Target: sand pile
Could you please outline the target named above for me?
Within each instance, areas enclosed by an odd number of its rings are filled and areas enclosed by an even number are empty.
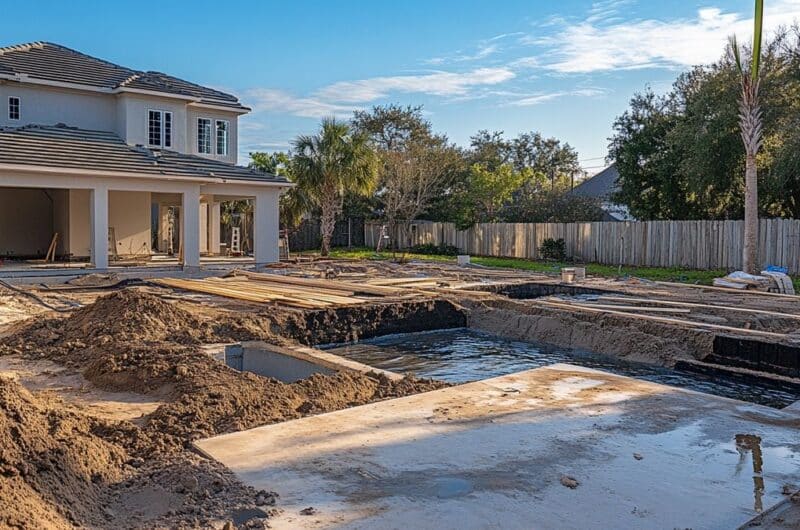
[[[0,497],[9,510],[0,510],[0,527],[39,528],[69,528],[78,524],[101,525],[107,523],[101,511],[92,509],[92,505],[101,506],[105,495],[105,486],[121,479],[123,464],[127,457],[125,451],[94,434],[93,430],[99,425],[99,421],[60,410],[34,396],[13,380],[0,377]]]
[[[240,520],[243,524],[253,519],[261,520],[269,513],[257,507],[274,504],[275,494],[257,491],[243,485],[224,467],[187,451],[169,456],[152,451],[153,444],[143,442],[148,436],[137,436],[136,427],[129,423],[116,424],[66,411],[58,399],[34,395],[13,380],[0,377],[0,522],[0,528],[42,528],[65,529],[79,527],[114,528],[175,528],[208,526],[211,521]],[[127,431],[130,437],[112,436]]]
[[[151,293],[133,288],[120,290],[99,298],[92,304],[72,312],[66,317],[59,316],[37,319],[17,329],[0,343],[0,354],[16,351],[35,355],[44,351],[50,358],[61,349],[65,354],[65,360],[75,359],[74,351],[90,347],[101,347],[111,343],[126,343],[144,345],[159,343],[194,345],[202,343],[221,342],[240,340],[272,340],[278,343],[287,342],[276,333],[277,329],[270,320],[261,324],[251,317],[231,313],[221,318],[202,318]]]
[[[144,428],[147,432],[160,433],[174,437],[175,443],[191,441],[223,433],[233,432],[258,426],[341,409],[384,399],[414,394],[446,387],[447,383],[409,377],[395,382],[382,375],[342,372],[331,376],[317,375],[292,384],[287,384],[248,373],[240,373],[223,366],[223,370],[209,371],[201,377],[188,377],[178,385],[181,397],[158,408],[149,418]]]
[[[77,526],[128,528],[162,528],[205,527],[233,520],[239,528],[263,523],[275,498],[267,492],[257,492],[245,486],[220,465],[205,460],[188,448],[195,439],[443,387],[445,383],[409,378],[396,382],[375,374],[341,373],[331,376],[317,375],[292,385],[231,369],[196,349],[199,342],[222,342],[237,334],[276,338],[276,322],[261,324],[250,316],[237,320],[236,315],[223,321],[203,318],[146,292],[130,289],[110,294],[66,317],[54,317],[27,323],[9,337],[0,338],[0,354],[13,354],[48,359],[80,370],[86,379],[102,389],[156,395],[165,403],[137,423],[94,420],[68,412],[56,399],[33,396],[17,384],[4,379],[0,388],[0,492],[4,501],[0,509],[0,526],[71,528]]]

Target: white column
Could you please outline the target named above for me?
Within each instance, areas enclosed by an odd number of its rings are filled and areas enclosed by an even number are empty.
[[[256,266],[279,261],[279,250],[278,246],[279,232],[279,199],[280,193],[277,189],[273,190],[269,189],[257,192],[254,201],[254,253]]]
[[[91,256],[91,263],[94,268],[101,269],[108,269],[108,187],[101,184],[90,190],[90,234]]]
[[[209,252],[213,255],[220,255],[220,246],[221,208],[221,203],[215,201],[210,204],[209,223]]]
[[[182,221],[181,225],[183,252],[183,264],[185,268],[199,268],[200,263],[199,242],[199,214],[200,194],[199,185],[182,193]]]
[[[209,234],[208,230],[209,212],[209,204],[201,200],[198,213],[199,217],[199,248],[201,254],[209,252]]]

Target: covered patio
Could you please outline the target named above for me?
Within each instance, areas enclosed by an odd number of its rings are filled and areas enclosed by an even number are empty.
[[[186,269],[198,269],[203,255],[207,259],[227,258],[228,242],[221,241],[221,209],[224,201],[246,200],[252,203],[252,261],[256,266],[278,261],[278,222],[280,193],[290,186],[284,179],[246,168],[167,151],[155,152],[126,145],[112,136],[67,128],[53,127],[28,130],[0,131],[0,259],[4,259],[0,272],[40,267],[88,268],[103,271],[116,264],[141,261],[154,266],[179,265]]]

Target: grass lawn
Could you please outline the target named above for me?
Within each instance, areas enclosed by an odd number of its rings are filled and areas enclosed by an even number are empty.
[[[619,267],[597,264],[585,264],[587,274],[612,278],[632,276],[653,280],[683,282],[710,285],[715,277],[725,276],[726,270],[696,270],[673,268],[639,267]],[[558,274],[561,267],[575,264],[513,258],[483,257],[472,256],[471,261],[475,264],[491,267],[527,270],[537,272]],[[383,260],[391,259],[395,256],[390,252],[382,252],[378,255],[373,249],[360,248],[356,249],[335,249],[331,250],[331,256],[339,258]],[[457,261],[454,256],[418,254],[407,253],[406,259],[452,262]],[[794,279],[796,288],[800,288],[800,279]]]

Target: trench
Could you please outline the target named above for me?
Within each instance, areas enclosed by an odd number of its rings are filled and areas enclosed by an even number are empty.
[[[800,399],[800,386],[765,382],[713,374],[705,374],[616,358],[612,356],[550,345],[539,342],[527,342],[504,339],[485,332],[467,328],[387,335],[351,344],[325,346],[327,351],[374,367],[395,372],[439,379],[454,383],[461,383],[503,375],[557,363],[568,363],[662,384],[782,409]]]

